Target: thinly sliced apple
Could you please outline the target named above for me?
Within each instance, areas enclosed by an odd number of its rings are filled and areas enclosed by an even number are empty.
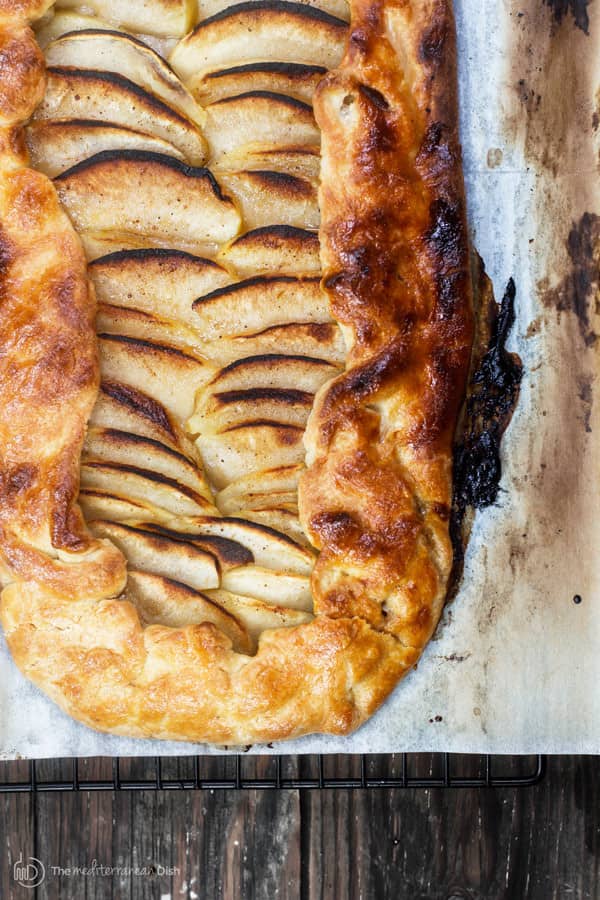
[[[238,518],[207,517],[196,519],[195,525],[200,535],[210,535],[223,537],[241,544],[249,549],[253,554],[255,563],[259,566],[277,571],[305,575],[309,575],[314,565],[314,555],[284,535],[258,524]]]
[[[82,487],[79,496],[79,501],[86,520],[100,519],[118,522],[129,519],[149,521],[166,521],[170,519],[172,514],[152,504],[146,504],[137,499],[119,496],[116,492]]]
[[[271,277],[259,276],[219,289],[196,300],[193,305],[194,313],[193,326],[205,341],[213,341],[225,337],[252,333],[276,325],[293,322],[327,322],[330,317],[327,296],[321,291],[319,278],[302,279],[285,276]]]
[[[81,483],[83,487],[103,491],[113,491],[121,496],[130,498],[152,506],[157,506],[177,516],[192,516],[206,514],[213,510],[213,504],[198,492],[175,480],[150,470],[128,464],[92,460],[88,458],[81,466]]]
[[[97,536],[109,538],[120,548],[133,568],[154,573],[175,579],[200,590],[218,587],[220,580],[217,561],[214,556],[193,544],[169,538],[124,522],[117,523],[100,520],[96,520],[89,523],[90,530]]]
[[[96,322],[99,333],[118,334],[150,341],[176,347],[185,351],[191,350],[193,356],[199,344],[197,335],[193,330],[180,322],[174,322],[153,314],[129,307],[114,306],[104,303],[99,303]]]
[[[275,508],[255,509],[240,511],[241,516],[257,523],[265,525],[287,535],[301,545],[310,548],[310,543],[299,521],[297,510],[274,507]]]
[[[203,126],[206,117],[203,109],[194,99],[162,57],[140,40],[124,33],[95,28],[63,36],[49,45],[45,53],[47,65],[110,72],[126,78],[149,92],[196,124]]]
[[[180,159],[184,158],[177,148],[166,141],[121,126],[105,125],[98,121],[73,120],[41,120],[30,124],[26,130],[26,141],[33,167],[52,178],[99,152],[106,150],[133,150],[146,151],[170,155]]]
[[[245,566],[223,574],[221,584],[224,589],[236,594],[253,597],[289,608],[311,612],[313,608],[309,577],[282,573],[257,566]]]
[[[154,398],[135,388],[118,380],[105,380],[101,384],[98,398],[91,415],[90,425],[112,428],[150,438],[164,444],[186,456],[192,463],[201,467],[197,451],[180,427],[174,416],[160,403]]]
[[[188,167],[175,158],[164,155],[137,151],[109,151],[100,153],[60,175],[55,181],[60,198],[78,230],[100,231],[115,230],[171,241],[176,249],[184,249],[198,241],[228,241],[237,235],[241,222],[239,212],[230,198],[224,195],[215,179],[207,169]]]
[[[312,619],[312,614],[301,610],[291,609],[249,597],[238,596],[230,592],[222,590],[206,591],[207,596],[236,618],[247,630],[253,640],[257,641],[262,633],[268,630],[273,629],[298,626]]]
[[[320,66],[275,62],[261,62],[231,67],[208,73],[199,80],[194,80],[194,95],[202,104],[207,105],[225,98],[256,90],[271,91],[285,94],[311,104],[316,86],[328,69]]]
[[[254,642],[246,629],[231,612],[225,610],[218,601],[178,581],[154,574],[130,569],[127,586],[127,598],[132,600],[145,624],[159,624],[176,628],[208,622],[214,625],[231,640],[233,646],[236,651],[249,654],[253,651]]]
[[[195,530],[189,530],[182,521],[178,519],[174,522],[162,524],[154,523],[137,523],[142,527],[155,533],[194,544],[214,556],[217,560],[222,573],[238,567],[254,564],[254,557],[250,549],[238,541],[219,535],[202,533]]]
[[[261,331],[238,337],[224,339],[219,342],[219,359],[221,363],[235,360],[247,356],[278,352],[284,354],[297,355],[305,353],[312,356],[316,356],[334,363],[343,364],[346,357],[346,349],[341,331],[335,323],[294,322],[289,324],[269,327]]]
[[[349,3],[345,0],[298,0],[298,2],[308,4],[313,8],[322,10],[347,22],[350,16]],[[199,21],[211,17],[224,10],[230,5],[229,0],[197,0],[198,9],[197,20]]]
[[[320,10],[297,3],[281,2],[277,0],[262,0],[262,2],[247,2],[234,5],[203,21],[175,47],[170,59],[171,65],[193,91],[195,82],[207,72],[242,63],[256,61],[293,62],[321,66],[331,69],[339,63],[343,54],[347,36],[347,26],[345,22]]]
[[[214,369],[198,357],[172,346],[124,336],[101,333],[99,339],[101,354],[101,370],[103,378],[110,381],[119,380],[154,398],[181,421],[187,419],[193,413],[195,392],[213,375]]]
[[[222,249],[217,258],[226,265],[233,267],[243,278],[251,275],[268,274],[316,275],[320,274],[319,239],[316,233],[293,227],[278,225],[249,231]]]
[[[303,441],[304,429],[300,427],[267,422],[239,426],[219,435],[199,435],[195,442],[208,476],[217,489],[221,489],[231,482],[247,475],[256,470],[293,465],[303,462],[306,456]]]
[[[309,229],[318,229],[320,219],[316,184],[311,180],[275,171],[253,170],[251,171],[219,172],[219,181],[228,192],[237,200],[243,215],[245,225],[248,230],[280,224]]]
[[[274,492],[252,493],[231,497],[226,501],[220,503],[220,510],[227,515],[239,515],[243,519],[248,510],[254,511],[264,509],[268,509],[274,506],[287,510],[293,514],[298,515],[298,502],[297,492],[272,491]]]
[[[324,382],[335,376],[339,371],[338,367],[324,360],[303,356],[289,356],[278,354],[267,354],[260,356],[249,357],[230,364],[221,370],[206,387],[205,394],[226,391],[241,391],[264,387],[285,390],[298,390],[314,394]]]
[[[58,8],[90,7],[100,18],[135,32],[141,32],[161,36],[184,36],[192,26],[197,8],[195,0],[122,0],[86,0],[83,5],[80,0],[57,0]]]
[[[279,172],[306,179],[313,183],[318,179],[320,171],[320,148],[318,144],[301,146],[293,145],[279,146],[273,143],[255,141],[234,148],[212,162],[211,167],[214,172],[265,171]]]
[[[223,287],[233,281],[232,276],[217,263],[179,251],[146,249],[112,254],[96,259],[87,269],[94,284],[97,296],[100,301],[125,307],[131,307],[154,315],[189,323],[193,317],[191,313],[193,301],[198,297]]]
[[[253,91],[221,100],[207,106],[204,134],[209,144],[212,160],[216,162],[225,154],[241,146],[259,141],[284,148],[288,146],[319,146],[320,135],[310,106],[295,98],[267,91]]]
[[[90,28],[99,28],[99,19],[93,16],[60,9],[49,17],[45,17],[34,24],[36,39],[40,47],[44,49],[53,41],[65,34]]]
[[[298,483],[300,475],[305,467],[299,465],[252,472],[247,476],[233,482],[216,496],[216,503],[223,512],[229,503],[243,499],[246,495],[270,492],[290,492],[297,494]]]
[[[101,428],[92,426],[88,430],[84,446],[83,461],[99,460],[139,467],[159,474],[178,484],[183,485],[202,497],[212,506],[213,499],[201,469],[180,452],[159,441],[114,428]]]
[[[202,433],[202,435],[221,434],[233,428],[257,422],[268,421],[297,426],[305,427],[313,404],[313,395],[303,391],[266,388],[255,388],[245,391],[203,392],[202,397],[197,400],[194,414],[187,422],[188,429],[193,433]]]
[[[207,153],[206,143],[200,129],[186,117],[135,83],[120,75],[88,69],[74,69],[58,67],[49,67],[46,93],[42,101],[35,111],[34,120],[80,119],[103,122],[130,128],[136,131],[158,137],[172,144],[194,165],[200,165],[205,161]]]

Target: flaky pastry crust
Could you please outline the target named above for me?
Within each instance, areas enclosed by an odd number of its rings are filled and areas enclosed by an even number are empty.
[[[417,660],[439,619],[452,562],[448,525],[451,500],[452,441],[471,351],[471,312],[467,243],[457,127],[454,31],[450,0],[354,0],[347,53],[338,69],[329,73],[318,86],[315,110],[323,140],[320,196],[323,285],[348,345],[347,369],[318,392],[306,433],[307,467],[300,484],[301,521],[319,554],[312,576],[315,619],[297,627],[264,631],[254,657],[234,652],[230,640],[211,622],[182,628],[143,624],[134,604],[123,597],[127,561],[111,542],[90,536],[78,507],[79,461],[86,426],[98,391],[99,369],[94,326],[95,303],[81,246],[49,179],[29,168],[20,130],[44,94],[44,61],[28,25],[52,4],[38,0],[1,0],[0,45],[3,78],[0,90],[0,257],[1,261],[0,562],[4,584],[0,614],[11,652],[19,668],[71,715],[96,729],[135,736],[232,743],[271,741],[313,732],[345,734],[364,722]]]

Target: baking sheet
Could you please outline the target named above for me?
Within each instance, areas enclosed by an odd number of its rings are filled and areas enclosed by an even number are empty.
[[[456,0],[459,47],[461,118],[470,223],[473,240],[501,297],[510,276],[516,280],[518,318],[511,344],[526,365],[520,403],[504,442],[502,491],[495,507],[478,513],[467,554],[463,584],[420,663],[372,720],[353,736],[345,738],[312,737],[249,751],[269,753],[435,751],[512,753],[600,753],[600,633],[600,561],[596,546],[600,528],[600,415],[595,398],[599,349],[596,345],[600,235],[599,125],[600,113],[600,5],[596,2]],[[0,754],[3,758],[114,755],[171,755],[223,751],[219,748],[103,736],[72,721],[16,671],[0,638]]]

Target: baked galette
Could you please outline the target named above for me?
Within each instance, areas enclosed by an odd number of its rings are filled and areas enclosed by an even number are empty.
[[[472,339],[470,284],[457,120],[454,28],[450,0],[254,0],[231,5],[225,0],[132,0],[0,0],[0,533],[1,619],[10,650],[21,671],[75,718],[97,729],[128,735],[227,743],[269,741],[313,732],[346,733],[363,723],[416,661],[440,617],[453,560],[449,529],[452,488],[452,444],[469,364]]]

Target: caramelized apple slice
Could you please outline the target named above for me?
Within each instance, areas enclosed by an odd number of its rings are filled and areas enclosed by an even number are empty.
[[[254,641],[246,628],[235,615],[205,593],[200,592],[181,582],[162,576],[134,570],[130,570],[128,575],[127,596],[136,606],[145,624],[159,624],[175,628],[184,627],[191,624],[211,623],[229,637],[235,650],[242,653],[250,654],[254,648]]]
[[[320,280],[316,278],[301,279],[288,276],[266,277],[261,275],[217,290],[196,300],[193,306],[195,314],[193,325],[205,341],[213,341],[228,336],[254,333],[272,326],[288,322],[303,321],[323,322],[328,320],[330,315],[327,298],[320,288]]]
[[[178,540],[140,528],[137,524],[120,523],[96,520],[89,523],[90,530],[97,536],[109,538],[120,548],[133,568],[155,573],[181,581],[199,590],[219,587],[220,578],[216,557],[193,544]]]
[[[230,364],[221,370],[205,388],[204,394],[212,394],[227,391],[246,391],[261,387],[303,391],[314,394],[324,382],[335,376],[340,369],[325,360],[302,356],[289,356],[278,354],[266,354],[242,359]]]
[[[278,572],[262,567],[248,565],[223,574],[221,587],[233,593],[257,598],[266,602],[308,612],[312,611],[312,599],[310,589],[310,582],[308,577]]]
[[[212,160],[216,162],[225,154],[238,147],[258,141],[284,148],[288,146],[319,146],[320,133],[316,125],[311,107],[302,101],[285,95],[266,91],[253,91],[224,99],[207,106],[204,133],[210,147]]]
[[[320,219],[316,184],[311,180],[276,171],[250,170],[252,171],[219,172],[220,183],[238,202],[243,215],[245,227],[249,230],[279,224],[310,229],[318,229]]]
[[[313,402],[313,395],[304,391],[267,388],[254,388],[246,391],[202,392],[196,403],[194,414],[187,423],[188,429],[193,433],[200,433],[204,436],[214,434],[222,434],[234,427],[245,426],[265,421],[305,427]]]
[[[49,45],[45,53],[47,65],[115,73],[128,79],[160,99],[168,106],[173,108],[198,125],[202,126],[206,117],[203,109],[193,98],[161,56],[141,41],[125,33],[95,28],[63,36]]]
[[[201,165],[206,160],[206,142],[197,125],[170,106],[127,78],[114,73],[85,69],[50,67],[48,71],[48,81],[44,98],[34,113],[34,120],[79,119],[97,121],[123,126],[164,140],[172,144],[194,165]]]
[[[217,258],[226,265],[232,267],[243,277],[264,274],[317,275],[320,271],[319,242],[317,233],[290,226],[275,225],[250,231],[236,239],[221,250]]]
[[[275,422],[255,422],[234,427],[218,435],[199,435],[196,440],[196,446],[201,456],[206,473],[217,489],[221,489],[231,482],[248,475],[256,470],[295,465],[304,461],[305,453],[303,442],[304,428]]]
[[[81,483],[83,487],[103,491],[114,491],[119,495],[153,507],[157,506],[176,516],[194,516],[210,513],[213,504],[198,492],[179,482],[154,471],[129,464],[88,459],[81,466]]]
[[[251,91],[270,91],[288,95],[311,104],[316,86],[327,70],[321,66],[274,62],[263,62],[231,67],[208,73],[201,79],[194,81],[194,96],[205,106],[223,99]]]
[[[95,121],[73,120],[40,121],[31,123],[26,130],[26,141],[33,166],[40,171],[52,178],[99,152],[107,150],[132,150],[145,151],[166,154],[183,160],[183,154],[173,145],[161,139],[120,126],[106,125]]]
[[[221,241],[233,238],[240,228],[240,215],[232,201],[223,194],[217,182],[207,169],[189,167],[174,158],[165,155],[134,151],[109,151],[100,153],[60,175],[55,181],[60,198],[77,228],[81,230],[100,231],[116,230],[168,240],[177,248],[184,249],[198,241]]]
[[[101,354],[101,370],[103,378],[110,381],[119,380],[154,398],[183,422],[193,413],[195,392],[214,374],[214,369],[189,351],[183,351],[177,347],[120,335],[101,333],[98,338]]]
[[[135,32],[141,32],[159,36],[184,36],[192,26],[197,7],[195,0],[122,0],[86,0],[83,5],[80,0],[57,0],[57,8],[71,8],[83,6],[91,8],[100,18]]]
[[[305,5],[277,0],[260,0],[260,2],[244,2],[229,7],[202,22],[175,47],[170,59],[171,65],[192,91],[204,74],[224,67],[254,61],[292,62],[322,66],[330,70],[338,64],[343,55],[348,28],[345,22],[318,9]]]
[[[100,301],[125,307],[130,307],[159,316],[178,319],[187,324],[192,320],[192,304],[196,298],[230,284],[233,279],[227,271],[215,262],[175,250],[142,249],[111,254],[97,259],[87,268],[96,290],[96,295]]]
[[[224,590],[206,591],[206,596],[218,604],[237,619],[245,628],[254,641],[257,641],[263,632],[270,629],[299,626],[312,618],[311,613],[301,610],[291,609],[251,597],[240,596]]]

